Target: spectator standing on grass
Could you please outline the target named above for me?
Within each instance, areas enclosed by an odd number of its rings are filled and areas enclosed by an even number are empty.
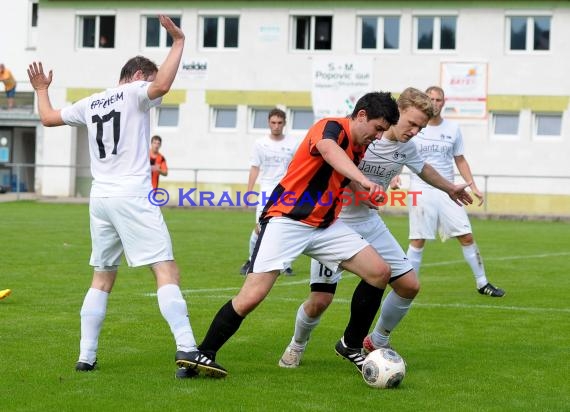
[[[487,279],[483,262],[479,249],[474,239],[469,218],[464,208],[459,208],[443,193],[426,184],[416,176],[411,175],[410,191],[421,191],[423,195],[418,197],[417,206],[408,205],[409,213],[410,240],[407,255],[417,274],[419,274],[426,239],[430,240],[435,239],[437,231],[443,241],[449,238],[456,238],[460,243],[465,260],[471,268],[475,280],[477,291],[481,294],[493,297],[503,297],[506,291],[492,285]],[[479,206],[483,204],[485,198],[476,185],[469,165],[464,155],[463,139],[458,124],[442,117],[442,110],[445,103],[444,90],[437,86],[431,86],[425,91],[431,98],[434,109],[434,117],[429,121],[428,125],[414,140],[418,151],[424,160],[430,164],[443,176],[451,182],[454,182],[454,163],[465,182],[470,182],[469,186],[473,194],[479,201]]]
[[[259,223],[259,218],[263,210],[264,206],[262,199],[269,196],[284,175],[298,145],[299,141],[291,136],[285,135],[283,131],[286,124],[286,113],[282,110],[278,108],[273,108],[268,115],[268,123],[270,131],[269,135],[263,137],[257,140],[254,144],[250,158],[250,168],[247,188],[247,192],[252,192],[259,177],[260,187],[260,196],[258,196],[255,219],[256,224],[250,236],[249,247],[249,255],[247,260],[242,266],[239,272],[243,275],[247,275],[250,265],[251,257],[258,238],[260,228]],[[284,275],[293,275],[292,267],[288,267],[283,271]]]
[[[165,157],[159,152],[162,144],[162,140],[160,136],[154,135],[151,139],[150,155],[151,175],[151,182],[154,189],[158,188],[159,182],[159,176],[168,176],[168,168]]]
[[[8,109],[14,108],[15,103],[15,99],[16,87],[17,83],[11,71],[5,67],[4,63],[0,63],[0,81],[2,81],[4,85],[7,99],[7,105]]]
[[[226,376],[226,371],[198,350],[188,316],[187,306],[179,287],[179,270],[174,260],[170,236],[159,207],[153,206],[148,199],[151,189],[148,153],[150,134],[150,109],[160,104],[162,96],[168,92],[174,80],[181,60],[185,37],[183,32],[167,16],[159,16],[160,23],[174,40],[166,58],[160,67],[145,57],[139,56],[130,59],[122,68],[118,86],[90,96],[60,110],[53,109],[47,92],[52,80],[52,71],[46,76],[41,62],[30,64],[28,71],[30,81],[37,94],[40,118],[44,126],[87,126],[93,181],[90,198],[90,222],[92,242],[91,264],[94,268],[92,283],[85,297],[81,311],[81,330],[80,351],[76,371],[93,371],[96,366],[99,334],[105,317],[109,295],[113,287],[123,251],[130,266],[150,266],[156,278],[159,307],[175,338],[177,350],[175,360],[178,367],[177,377],[191,377],[199,372],[216,377]]]
[[[341,266],[364,279],[355,292],[352,309],[358,321],[360,314],[376,311],[379,306],[383,291],[390,277],[390,268],[372,247],[358,234],[337,218],[341,208],[340,193],[353,180],[368,197],[377,200],[382,188],[367,178],[357,167],[368,145],[377,139],[393,124],[398,121],[398,108],[390,93],[374,92],[365,95],[358,100],[351,115],[345,118],[325,118],[313,125],[295,153],[286,174],[275,188],[260,217],[261,230],[251,261],[250,271],[237,295],[223,306],[215,316],[199,349],[214,359],[218,351],[239,328],[244,318],[258,306],[268,294],[281,272],[302,253],[314,258],[334,270]],[[366,328],[365,335],[370,325],[356,322],[345,332],[345,337],[358,336],[362,327]],[[347,350],[340,354],[352,361],[353,354]]]
[[[392,289],[383,302],[379,319],[372,334],[365,337],[368,329],[362,329],[363,334],[346,343],[354,354],[352,362],[360,369],[366,353],[381,347],[390,347],[389,340],[390,333],[401,321],[407,313],[420,288],[419,281],[402,248],[387,227],[378,213],[377,207],[365,202],[357,203],[353,196],[350,202],[344,206],[338,218],[365,238],[391,267],[391,277],[389,282]],[[469,203],[471,199],[464,189],[467,185],[454,185],[437,173],[433,167],[423,161],[411,140],[426,124],[433,115],[433,108],[429,96],[416,88],[407,88],[402,92],[397,101],[400,115],[398,122],[383,134],[382,138],[370,144],[358,167],[367,178],[383,187],[388,187],[392,177],[398,175],[404,166],[408,166],[424,180],[444,191],[457,203]],[[279,361],[279,366],[286,368],[298,368],[312,331],[318,324],[323,313],[332,302],[342,270],[333,271],[312,258],[311,265],[310,297],[298,308],[295,322],[294,335]],[[366,314],[368,325],[372,324],[377,311],[372,311]],[[349,325],[356,321],[351,318]]]

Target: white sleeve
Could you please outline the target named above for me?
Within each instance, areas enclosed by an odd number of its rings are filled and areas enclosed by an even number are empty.
[[[148,111],[152,108],[160,105],[162,101],[162,97],[157,98],[151,101],[148,96],[148,89],[150,85],[150,82],[140,81],[135,83],[136,85],[136,91],[139,104],[139,108],[143,111]]]
[[[460,126],[456,126],[456,138],[454,143],[453,152],[453,156],[460,156],[464,154],[464,145],[461,131],[459,127]]]
[[[80,100],[70,106],[64,107],[61,111],[61,116],[64,123],[70,126],[82,126],[86,125],[86,111],[89,98],[88,97]]]
[[[251,168],[251,166],[260,167],[263,161],[263,150],[259,141],[256,141],[253,146],[250,158],[249,164]]]
[[[415,143],[410,141],[406,145],[407,151],[407,155],[405,164],[410,170],[416,174],[421,173],[425,164],[424,160],[419,154],[416,147]]]

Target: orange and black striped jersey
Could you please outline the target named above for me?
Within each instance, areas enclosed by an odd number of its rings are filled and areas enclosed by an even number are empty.
[[[365,147],[353,145],[349,130],[350,118],[326,118],[319,121],[312,126],[293,157],[285,175],[273,191],[260,217],[260,221],[266,221],[272,217],[284,216],[317,227],[329,227],[339,215],[342,204],[339,199],[340,189],[348,185],[350,180],[335,170],[325,161],[316,148],[316,144],[323,139],[330,139],[336,142],[357,166],[365,153]]]
[[[168,171],[168,169],[165,157],[159,153],[154,155],[151,150],[150,155],[150,162],[151,166],[156,165],[163,173]],[[152,186],[154,189],[158,188],[160,173],[157,171],[151,171],[151,178]]]

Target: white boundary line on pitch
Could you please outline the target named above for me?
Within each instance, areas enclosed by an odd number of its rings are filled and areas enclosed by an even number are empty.
[[[566,313],[570,313],[570,308],[543,308],[524,306],[510,306],[488,305],[476,305],[461,303],[426,303],[414,302],[412,306],[417,306],[423,308],[444,308],[467,309],[494,309],[518,312],[543,312]],[[200,299],[231,299],[234,295],[200,295]],[[269,297],[272,301],[287,302],[297,302],[301,303],[300,299],[292,298]],[[334,302],[346,304],[346,303],[350,303],[350,299],[334,297]],[[191,291],[194,293],[198,291]]]
[[[559,252],[557,253],[549,253],[530,255],[515,256],[497,257],[493,257],[491,258],[485,257],[482,261],[504,261],[515,260],[528,259],[543,258],[561,256],[566,256],[570,255],[570,252]],[[449,265],[460,263],[464,263],[464,260],[455,260],[451,261],[447,261],[422,264],[423,267],[429,267]]]
[[[482,304],[472,304],[450,303],[446,304],[436,303],[429,303],[413,302],[413,306],[429,308],[449,308],[472,309],[493,309],[509,311],[528,312],[543,312],[566,313],[570,313],[570,308],[551,308],[529,307],[506,306]],[[233,295],[199,295],[200,299],[228,299],[233,297]],[[301,303],[300,299],[292,298],[269,297],[272,301],[293,302],[297,302]],[[351,302],[350,299],[334,297],[334,302],[346,304]],[[192,293],[196,293],[198,291],[192,291]]]
[[[570,308],[549,308],[527,307],[463,304],[457,303],[447,304],[414,302],[413,306],[426,307],[459,308],[465,308],[498,309],[516,311],[553,312],[570,313]],[[531,259],[570,255],[570,252],[560,252],[556,253],[547,253],[531,255],[486,258],[487,261],[503,261],[512,260]],[[182,294],[192,294],[218,292],[226,292],[239,291],[240,287],[211,288],[203,289],[188,289],[182,290]],[[274,287],[285,286],[291,286],[303,284],[309,285],[309,277],[301,280],[276,282]],[[423,264],[422,266],[439,266],[455,264],[464,262],[464,260],[455,260],[440,262]],[[201,298],[229,298],[234,297],[229,295],[202,295]],[[349,303],[350,299],[339,298],[335,297],[334,301],[341,303]],[[288,298],[272,298],[281,301],[298,301],[298,299]],[[345,273],[345,277],[353,277],[357,275],[351,273]],[[156,293],[145,293],[144,296],[156,296]]]

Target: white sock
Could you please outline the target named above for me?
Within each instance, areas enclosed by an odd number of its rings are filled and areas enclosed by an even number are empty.
[[[179,286],[172,284],[168,284],[159,288],[157,292],[158,303],[162,315],[169,325],[176,342],[177,350],[188,352],[197,350],[196,342],[193,333],[190,323],[188,313],[186,302],[181,293]]]
[[[311,333],[314,328],[318,325],[320,321],[320,317],[312,318],[307,315],[304,309],[304,305],[301,304],[297,312],[294,335],[290,344],[297,349],[302,350],[305,348],[308,341]]]
[[[91,364],[95,363],[98,346],[98,339],[106,313],[106,309],[109,295],[109,293],[94,288],[90,288],[85,296],[82,307],[80,311],[81,327],[80,352],[78,361]]]
[[[393,290],[391,290],[384,300],[381,309],[380,316],[371,335],[372,341],[376,347],[386,346],[388,343],[390,333],[398,325],[408,312],[414,300],[401,297]]]
[[[475,242],[471,245],[467,246],[462,246],[463,254],[466,261],[470,266],[476,281],[477,287],[478,289],[484,286],[488,283],[485,273],[484,265],[479,251]]]
[[[258,234],[253,230],[250,237],[249,246],[249,260],[250,260],[252,255],[253,255],[254,248],[258,238]]]
[[[423,252],[424,248],[417,248],[411,245],[409,245],[407,252],[407,256],[410,263],[412,265],[417,276],[419,276],[420,268],[421,265]]]

